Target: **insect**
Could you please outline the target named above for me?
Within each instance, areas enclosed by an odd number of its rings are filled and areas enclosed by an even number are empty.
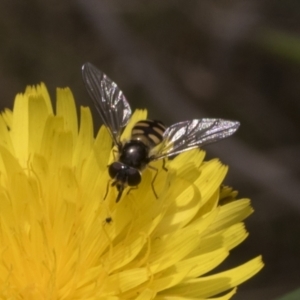
[[[112,217],[106,217],[104,221],[106,224],[110,224],[113,220],[112,221]]]
[[[142,179],[142,172],[147,166],[155,170],[156,173],[152,180],[152,186],[155,196],[154,183],[158,170],[148,164],[151,162],[162,159],[214,142],[218,141],[231,135],[237,130],[240,124],[238,121],[232,121],[221,119],[212,119],[208,118],[200,119],[195,119],[176,123],[166,129],[161,122],[150,120],[143,120],[136,123],[132,129],[130,141],[121,141],[121,133],[128,123],[132,114],[130,106],[123,93],[116,84],[106,75],[90,63],[85,63],[82,68],[82,74],[84,83],[89,94],[95,105],[95,106],[110,134],[114,144],[117,148],[117,157],[113,163],[109,165],[108,170],[112,181],[111,186],[115,186],[118,192],[116,203],[120,200],[124,190],[127,186],[132,187],[137,187],[140,183]]]

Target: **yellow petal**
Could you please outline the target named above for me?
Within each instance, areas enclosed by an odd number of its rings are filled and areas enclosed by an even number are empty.
[[[62,116],[64,120],[64,130],[68,131],[72,131],[71,132],[73,139],[73,144],[75,145],[77,141],[78,131],[77,113],[76,109],[75,102],[73,95],[70,89],[69,88],[61,89],[57,88],[57,100],[56,115],[58,116]]]
[[[236,268],[210,276],[190,280],[187,282],[183,283],[164,292],[164,294],[178,294],[183,295],[189,297],[199,297],[206,298],[223,292],[232,288],[245,281],[261,270],[263,266],[260,256]]]

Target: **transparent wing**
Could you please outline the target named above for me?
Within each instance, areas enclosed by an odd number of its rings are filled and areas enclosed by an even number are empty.
[[[123,93],[118,87],[116,83],[114,82],[102,72],[90,63],[85,63],[82,67],[82,75],[85,86],[96,107],[97,110],[101,117],[103,122],[109,130],[115,145],[120,145],[120,137],[122,130],[127,124],[131,116],[131,110],[130,106],[125,97]]]
[[[240,124],[239,122],[220,119],[196,119],[177,123],[167,128],[163,135],[163,141],[156,147],[153,150],[150,154],[150,160],[155,160],[170,156],[175,155],[188,150],[211,143],[218,141],[231,135],[237,130]]]

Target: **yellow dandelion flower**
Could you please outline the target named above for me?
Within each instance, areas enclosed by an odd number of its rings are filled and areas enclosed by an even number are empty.
[[[112,141],[106,129],[102,126],[95,139],[91,114],[89,108],[81,108],[79,122],[72,94],[69,89],[57,89],[57,108],[54,114],[46,87],[42,84],[36,87],[28,87],[24,94],[17,95],[12,112],[7,109],[0,115],[0,243],[1,251],[0,274],[0,299],[88,299],[209,299],[229,299],[234,295],[237,286],[257,273],[263,266],[260,256],[229,271],[214,274],[209,272],[224,261],[231,250],[248,237],[242,221],[253,212],[248,199],[233,200],[236,194],[228,189],[219,190],[228,169],[217,160],[204,162],[204,151],[195,150],[184,153],[167,162],[168,172],[161,169],[162,162],[153,163],[159,171],[154,185],[160,199],[156,199],[151,186],[153,172],[147,168],[143,173],[143,179],[138,188],[125,193],[119,203],[115,202],[117,192],[115,188],[109,187],[106,199],[102,200],[107,191],[109,179],[107,166],[113,159],[111,148]],[[146,111],[137,111],[132,118],[124,135],[135,122],[146,117]],[[220,199],[231,200],[220,204]]]

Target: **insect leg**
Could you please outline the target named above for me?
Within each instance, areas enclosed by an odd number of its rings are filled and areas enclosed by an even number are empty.
[[[158,169],[150,165],[148,165],[148,167],[156,172],[152,180],[151,184],[153,192],[156,198],[157,200],[158,198],[158,196],[156,192],[154,187],[154,183],[158,174]]]
[[[106,199],[109,189],[109,187],[110,181],[107,181],[107,185],[105,195],[103,199],[104,201]]]
[[[127,193],[127,196],[131,191],[132,190],[138,189],[138,186],[134,186],[136,187],[130,187]]]
[[[119,151],[115,149],[112,150],[113,153],[114,161],[118,160],[116,159],[116,155],[114,154],[119,153]]]
[[[122,196],[124,190],[124,186],[122,185],[121,184],[118,188],[118,195],[116,199],[116,203],[118,203],[120,200]]]
[[[163,160],[162,169],[167,172],[168,170],[165,165],[166,163],[166,158],[163,158]]]

